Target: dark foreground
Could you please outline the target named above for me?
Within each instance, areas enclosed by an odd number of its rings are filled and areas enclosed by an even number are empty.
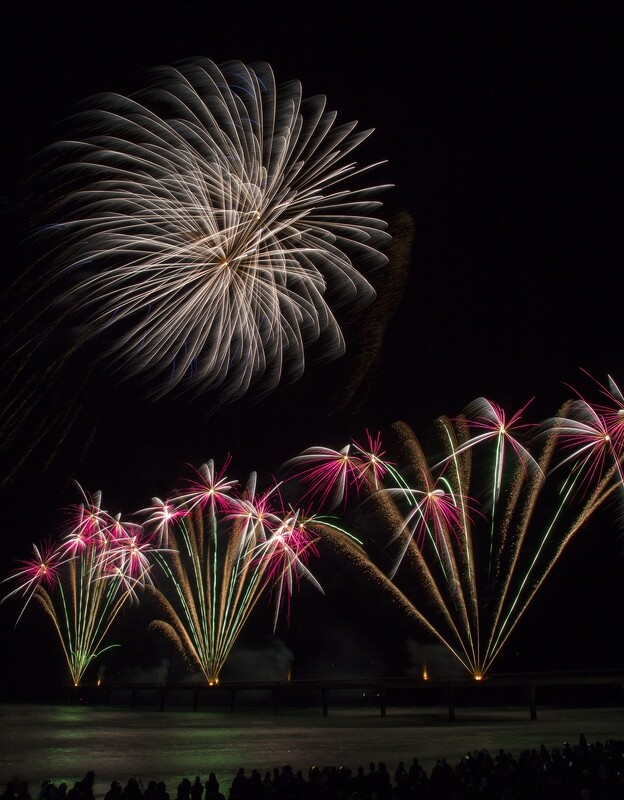
[[[456,720],[449,722],[446,707],[393,710],[392,715],[381,719],[375,709],[335,709],[327,719],[314,710],[276,715],[257,709],[241,709],[240,713],[176,711],[55,706],[0,705],[0,778],[9,782],[14,775],[22,776],[6,797],[19,798],[19,784],[26,781],[31,800],[37,800],[44,779],[67,786],[66,800],[85,800],[79,793],[69,797],[69,791],[86,770],[94,770],[94,797],[103,800],[113,781],[129,787],[121,800],[168,800],[176,800],[181,779],[200,777],[203,783],[213,771],[220,785],[216,798],[204,791],[201,800],[263,800],[376,800],[439,800],[476,796],[486,798],[622,798],[624,711],[621,707],[575,709],[546,707],[533,722],[522,708],[476,708],[459,710]],[[165,793],[157,797],[146,791],[151,781],[165,783]],[[395,774],[401,762],[410,777],[409,783]],[[40,800],[64,800],[54,791]],[[581,731],[591,745],[579,748]],[[242,764],[248,783],[236,778]],[[372,760],[378,776],[369,775]]]
[[[624,739],[589,742],[581,732],[578,742],[549,750],[542,744],[513,755],[500,747],[495,754],[483,749],[468,753],[454,765],[442,757],[428,772],[415,756],[409,764],[401,760],[395,765],[371,762],[354,770],[343,766],[312,766],[304,772],[287,765],[263,772],[239,768],[229,787],[223,789],[215,773],[211,773],[204,784],[201,776],[184,777],[176,787],[168,787],[164,781],[150,780],[146,785],[131,777],[122,788],[120,781],[113,780],[103,800],[227,800],[343,800],[474,800],[481,798],[492,800],[533,800],[538,797],[556,800],[619,800],[624,797]],[[95,772],[89,771],[69,789],[64,781],[58,785],[46,778],[34,795],[23,778],[15,777],[6,786],[1,800],[95,800]]]

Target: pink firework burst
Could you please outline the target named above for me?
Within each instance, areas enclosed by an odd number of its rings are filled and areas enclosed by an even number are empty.
[[[376,491],[382,486],[386,475],[390,472],[394,472],[393,467],[393,463],[385,459],[385,452],[382,445],[381,434],[378,432],[374,437],[367,429],[366,433],[367,445],[365,448],[353,439],[352,444],[357,451],[361,459],[361,463],[357,480],[361,484],[368,476]]]
[[[549,421],[558,435],[558,441],[564,453],[568,453],[553,469],[572,462],[574,473],[582,473],[581,485],[584,491],[601,480],[608,468],[613,467],[617,474],[619,482],[624,488],[624,475],[622,463],[624,456],[624,397],[614,380],[608,376],[609,389],[596,381],[603,396],[609,400],[609,404],[588,402],[575,388],[573,389],[578,398],[570,403],[568,413],[565,417],[556,417]]]
[[[290,618],[290,599],[301,578],[305,578],[313,584],[319,591],[323,592],[322,588],[305,563],[311,555],[318,555],[315,535],[306,527],[311,520],[302,520],[300,511],[292,511],[284,517],[268,539],[255,548],[259,564],[265,571],[267,579],[272,583],[275,600],[274,629],[282,605],[286,605],[287,620]]]
[[[308,487],[300,499],[301,502],[312,501],[331,510],[346,501],[348,487],[353,486],[358,487],[361,482],[365,465],[361,456],[351,452],[352,446],[348,445],[340,450],[317,446],[309,448],[287,463],[291,466],[301,465],[293,477],[294,480],[299,480]]]
[[[64,537],[62,547],[66,553],[74,555],[82,552],[90,546],[98,546],[106,537],[106,532],[110,524],[111,518],[101,507],[102,495],[99,491],[90,496],[78,483],[77,485],[84,499],[82,503],[71,506],[69,510],[68,531]]]
[[[450,482],[443,476],[433,479],[427,470],[421,469],[422,489],[387,489],[389,494],[405,496],[409,502],[411,507],[405,515],[403,527],[395,534],[394,540],[398,539],[408,529],[409,535],[404,541],[391,573],[391,578],[395,575],[407,550],[409,543],[413,540],[421,552],[429,545],[439,552],[448,550],[450,538],[462,538],[466,523],[466,517],[471,518],[476,511],[474,501],[466,496],[454,491]]]
[[[606,398],[607,403],[591,403],[593,410],[602,419],[614,448],[614,452],[621,457],[624,447],[624,394],[611,376],[607,375],[607,387],[583,370],[598,386],[602,395]],[[579,400],[584,400],[578,392]]]
[[[175,526],[176,522],[188,514],[188,511],[182,506],[177,506],[173,500],[169,499],[163,501],[157,497],[152,497],[152,505],[138,511],[137,514],[146,517],[143,525],[145,529],[153,532],[156,546],[167,546],[171,529]]]
[[[228,458],[220,472],[216,472],[213,459],[196,469],[198,480],[189,482],[189,491],[178,496],[175,501],[177,508],[184,508],[188,513],[198,507],[203,511],[208,508],[214,512],[226,510],[232,505],[233,501],[232,493],[239,483],[235,480],[230,480],[224,476],[231,459]]]
[[[103,573],[120,571],[134,581],[144,584],[148,581],[151,568],[151,557],[154,551],[153,534],[149,534],[139,525],[128,523],[120,524],[115,529],[116,535],[110,541],[102,556],[104,566]]]
[[[2,602],[11,597],[19,595],[26,598],[24,605],[17,619],[18,622],[28,604],[39,587],[51,589],[59,579],[59,568],[70,559],[58,548],[53,546],[50,539],[38,544],[32,544],[33,557],[29,559],[19,561],[19,566],[15,568],[3,582],[8,581],[18,585],[3,598]]]
[[[273,535],[283,522],[280,513],[283,509],[283,503],[279,490],[280,484],[276,483],[260,494],[256,495],[255,480],[247,488],[242,498],[230,506],[225,518],[238,521],[242,548],[250,538],[263,543]]]
[[[510,447],[527,474],[538,474],[542,481],[545,476],[533,456],[521,442],[517,435],[534,431],[538,426],[534,424],[519,422],[532,399],[509,418],[502,407],[481,396],[467,406],[464,413],[470,428],[477,430],[476,434],[454,451],[452,455],[436,466],[440,466],[462,453],[485,442],[494,442],[496,448],[493,474],[492,501],[495,505],[499,498],[502,484],[504,468]]]

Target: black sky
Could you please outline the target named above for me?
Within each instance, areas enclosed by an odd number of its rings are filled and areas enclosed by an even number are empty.
[[[101,91],[131,92],[141,87],[146,69],[192,56],[270,62],[279,81],[301,79],[305,95],[325,94],[341,120],[375,128],[357,160],[387,162],[370,177],[396,186],[384,195],[384,219],[401,210],[410,214],[414,227],[409,276],[401,302],[388,323],[378,364],[370,370],[356,403],[337,411],[334,399],[359,352],[350,350],[344,362],[309,367],[299,384],[281,387],[259,403],[252,397],[210,413],[212,399],[146,402],[140,384],[118,385],[104,373],[95,383],[70,438],[46,470],[49,443],[36,452],[2,489],[3,575],[33,542],[53,533],[62,508],[76,499],[71,480],[102,491],[112,510],[128,513],[169,492],[191,465],[233,454],[232,473],[243,479],[252,468],[266,474],[310,444],[342,445],[368,428],[378,430],[404,418],[425,440],[436,415],[456,413],[481,394],[514,411],[533,397],[531,419],[550,417],[570,394],[563,381],[593,391],[581,368],[604,380],[609,373],[622,385],[622,151],[621,12],[603,6],[599,13],[586,4],[462,3],[364,4],[343,2],[305,4],[180,2],[157,5],[138,0],[121,4],[16,4],[5,12],[4,33],[2,230],[6,289],[30,264],[32,249],[26,238],[35,219],[25,187],[33,156],[56,137],[59,123],[86,97]],[[607,514],[573,541],[509,648],[531,667],[572,668],[621,665],[623,538]],[[348,585],[333,601],[293,612],[294,630],[283,634],[299,658],[320,641],[327,652],[338,631],[362,661],[387,645],[380,630],[370,631],[346,600],[362,590]],[[30,619],[13,633],[14,608],[1,607],[6,674],[41,669],[28,632],[36,629],[48,647],[45,625]],[[391,618],[392,639],[404,642],[411,632]]]

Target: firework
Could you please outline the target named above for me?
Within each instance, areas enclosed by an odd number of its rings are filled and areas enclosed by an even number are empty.
[[[320,586],[306,565],[306,558],[315,552],[315,539],[310,520],[303,519],[300,512],[283,507],[277,484],[260,494],[256,493],[256,474],[252,473],[243,491],[236,492],[236,483],[215,472],[214,462],[210,462],[198,471],[205,480],[194,484],[191,491],[181,493],[171,504],[183,512],[169,531],[169,551],[156,556],[167,584],[151,589],[165,612],[166,619],[153,621],[152,627],[163,631],[189,660],[199,667],[210,685],[218,682],[220,672],[243,627],[262,596],[271,591],[275,599],[275,626],[280,605],[287,603],[299,578],[305,578],[322,591]]]
[[[397,605],[454,655],[469,673],[479,679],[484,677],[569,541],[601,506],[624,489],[622,477],[624,401],[612,378],[608,389],[601,387],[611,404],[593,405],[581,398],[566,403],[558,415],[536,426],[520,423],[527,406],[509,417],[497,404],[483,398],[473,402],[457,419],[439,418],[436,422],[442,456],[428,458],[412,430],[402,421],[392,425],[399,470],[393,466],[381,475],[386,485],[357,499],[359,462],[347,447],[336,452],[312,447],[295,460],[303,479],[323,502],[335,490],[352,522],[364,517],[367,531],[364,548],[343,537],[332,537],[337,549],[394,598]]]
[[[381,487],[384,477],[389,476],[400,485],[402,484],[401,478],[391,461],[386,460],[379,432],[374,436],[367,431],[367,447],[360,445],[355,440],[339,450],[318,446],[310,447],[284,464],[282,468],[289,475],[289,479],[299,490],[299,504],[310,503],[318,510],[332,510],[341,505],[345,506],[351,492],[359,493],[365,485],[370,492]]]
[[[61,162],[51,177],[62,190],[54,205],[55,223],[44,230],[56,255],[53,279],[89,310],[88,327],[93,333],[113,332],[114,342],[110,353],[121,365],[157,384],[155,394],[164,394],[179,386],[201,391],[218,387],[227,399],[243,395],[253,383],[270,392],[285,374],[297,379],[304,370],[304,348],[321,339],[325,356],[341,354],[345,342],[331,306],[352,300],[370,302],[375,294],[364,273],[387,262],[379,248],[388,241],[385,223],[371,215],[381,204],[368,198],[384,187],[362,188],[360,175],[377,165],[357,166],[350,155],[373,131],[356,131],[357,123],[336,124],[336,113],[326,109],[326,97],[304,98],[299,81],[278,85],[268,63],[249,66],[233,60],[221,66],[202,58],[154,70],[153,85],[134,96],[101,95],[86,112],[77,115],[79,133],[53,147],[53,157]]]
[[[514,438],[504,454],[503,437],[512,436],[499,409],[491,429],[484,431],[483,408],[498,409],[493,403],[481,402],[468,408],[477,412],[477,418],[438,419],[438,431],[447,454],[443,460],[445,485],[443,493],[433,499],[431,490],[438,479],[407,425],[399,423],[394,427],[416,480],[414,490],[397,502],[408,506],[395,538],[398,549],[394,568],[395,580],[411,598],[418,595],[418,583],[432,602],[425,615],[430,629],[477,679],[485,675],[567,544],[588,519],[621,485],[621,455],[609,466],[601,462],[602,471],[590,469],[592,484],[583,496],[576,493],[587,463],[577,451],[580,462],[564,459],[570,468],[567,473],[550,469],[569,444],[566,438],[575,403],[567,403],[555,419],[530,428],[530,444],[524,445]],[[482,499],[479,513],[471,512],[472,497]],[[395,491],[391,503],[398,499]]]
[[[603,395],[609,402],[591,403],[575,390],[577,398],[568,405],[566,415],[555,418],[549,421],[558,431],[562,444],[562,456],[553,469],[568,466],[580,490],[589,491],[611,467],[615,470],[620,487],[624,491],[624,471],[622,465],[624,457],[624,396],[615,382],[609,375],[608,379],[609,389],[596,381]],[[620,492],[621,499],[624,499],[624,493]]]
[[[33,598],[38,601],[52,622],[62,647],[72,681],[77,687],[91,663],[115,644],[105,645],[110,627],[127,601],[135,600],[137,588],[150,584],[151,557],[154,552],[151,539],[139,525],[123,522],[119,516],[112,516],[101,509],[101,493],[97,493],[92,497],[83,492],[84,502],[73,507],[68,528],[57,544],[33,545],[33,558],[20,564],[5,580],[14,584],[14,588],[3,598],[20,597],[25,600],[18,621]]]
[[[5,597],[23,600],[20,618],[33,598],[38,600],[54,622],[74,682],[78,684],[92,660],[107,648],[103,642],[120,608],[145,586],[160,601],[164,615],[152,625],[165,632],[213,684],[245,624],[261,598],[269,595],[274,603],[273,626],[302,578],[323,591],[307,564],[322,539],[394,599],[396,606],[445,646],[476,679],[486,674],[568,543],[598,509],[624,493],[624,396],[611,377],[606,387],[598,383],[602,399],[594,404],[577,393],[554,417],[534,426],[521,421],[528,404],[511,416],[493,402],[480,397],[454,419],[443,416],[437,420],[439,447],[434,459],[427,456],[411,428],[402,421],[392,425],[394,461],[387,457],[379,435],[367,434],[366,446],[353,441],[341,449],[311,447],[285,464],[285,478],[259,492],[254,472],[243,487],[226,475],[229,462],[219,471],[211,460],[197,470],[193,479],[169,499],[152,498],[152,505],[138,512],[144,523],[129,523],[103,510],[101,493],[87,494],[72,508],[59,542],[34,546],[31,559],[21,562],[7,579],[14,586]],[[346,522],[340,526],[317,513],[339,509]],[[346,532],[364,520],[367,530],[361,540]],[[163,582],[154,584],[151,564],[157,563]]]

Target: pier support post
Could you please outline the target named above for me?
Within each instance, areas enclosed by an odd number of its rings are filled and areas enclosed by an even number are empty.
[[[199,689],[194,687],[193,692],[193,702],[192,711],[197,712],[199,705]]]
[[[530,719],[533,721],[537,720],[536,704],[535,699],[535,692],[536,688],[534,683],[527,683],[525,689],[529,706],[530,715]]]
[[[166,690],[164,687],[160,692],[160,701],[159,710],[164,713],[165,708],[165,704]]]
[[[380,713],[381,717],[386,717],[387,707],[387,691],[385,688],[381,688],[379,693],[380,703]]]
[[[236,688],[231,688],[230,691],[230,712],[234,714],[236,707],[236,695],[237,691]]]
[[[455,701],[456,691],[454,687],[448,686],[446,690],[447,701],[448,707],[448,715],[449,721],[455,721]]]
[[[326,687],[321,687],[322,703],[322,712],[324,717],[328,717],[328,695],[329,691]]]

